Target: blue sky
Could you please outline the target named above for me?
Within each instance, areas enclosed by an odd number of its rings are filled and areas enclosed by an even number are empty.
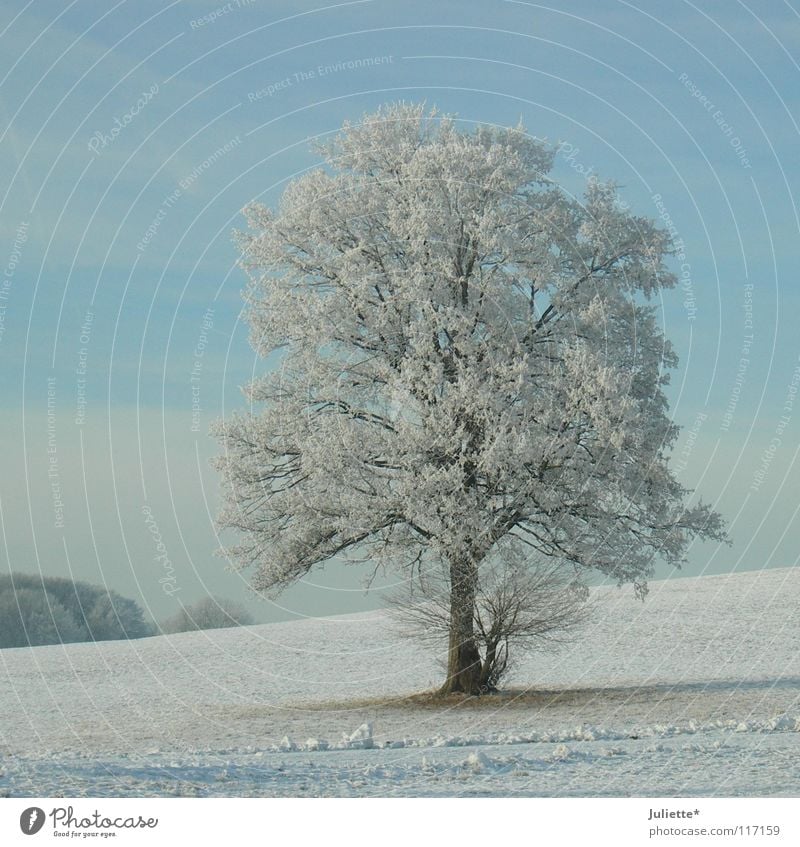
[[[731,523],[732,548],[698,545],[691,552],[690,574],[796,564],[800,406],[792,386],[798,364],[798,157],[800,6],[797,2],[673,2],[585,0],[548,5],[524,2],[289,2],[76,2],[60,4],[2,2],[0,86],[0,264],[0,343],[4,456],[0,566],[107,582],[161,616],[207,590],[245,599],[245,580],[214,557],[217,481],[207,462],[217,447],[205,434],[212,419],[241,404],[238,388],[259,368],[239,317],[242,283],[231,238],[242,207],[254,197],[273,204],[289,179],[318,162],[308,143],[392,99],[423,100],[470,123],[525,124],[530,133],[565,145],[555,171],[567,191],[581,193],[588,172],[614,180],[636,213],[669,220],[684,245],[684,288],[665,293],[659,310],[682,361],[669,391],[674,417],[682,426],[680,479],[719,507]],[[364,597],[359,574],[331,566],[274,604],[255,606],[263,619],[371,608],[381,596]],[[151,508],[179,591],[168,596],[142,507]],[[204,346],[193,383],[198,341]]]

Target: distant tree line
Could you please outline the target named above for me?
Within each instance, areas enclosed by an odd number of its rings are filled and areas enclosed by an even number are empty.
[[[0,648],[44,645],[48,644],[142,638],[153,634],[153,628],[145,619],[143,610],[136,602],[104,587],[64,578],[14,573],[0,576]]]
[[[172,634],[191,631],[233,627],[243,625],[249,625],[254,623],[254,619],[244,606],[234,601],[224,599],[211,596],[207,596],[187,606],[182,606],[178,612],[161,623],[159,629],[166,634]]]
[[[160,633],[168,634],[253,624],[254,620],[244,606],[234,601],[208,596],[188,605],[181,605],[180,610],[157,625],[147,620],[141,606],[134,601],[102,586],[64,578],[15,573],[0,576],[0,648],[39,646],[51,644],[143,638]]]

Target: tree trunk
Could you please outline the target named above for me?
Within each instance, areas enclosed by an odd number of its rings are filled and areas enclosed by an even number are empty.
[[[482,691],[491,689],[491,679],[494,672],[497,659],[496,651],[497,649],[497,642],[490,639],[486,645],[485,656],[481,669],[479,680],[479,686]]]
[[[474,637],[474,623],[475,601],[477,586],[477,571],[473,562],[465,559],[460,559],[450,562],[450,623],[448,656],[447,679],[440,690],[441,694],[460,693],[475,695],[480,694],[481,659]]]

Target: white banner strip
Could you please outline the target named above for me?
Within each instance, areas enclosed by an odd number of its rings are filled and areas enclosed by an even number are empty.
[[[524,845],[606,845],[640,847],[645,844],[800,845],[798,799],[698,799],[489,799],[485,798],[435,799],[113,799],[17,799],[0,800],[0,844],[9,845],[83,841],[149,846],[222,844],[231,847],[250,845],[322,845],[332,842],[354,847],[409,847],[412,838],[420,845],[457,843],[476,844],[504,844],[509,838]]]

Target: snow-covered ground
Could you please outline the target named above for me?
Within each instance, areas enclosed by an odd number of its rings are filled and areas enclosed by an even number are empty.
[[[386,614],[311,620],[121,642],[0,650],[0,795],[24,796],[501,795],[505,796],[798,795],[800,787],[800,567],[656,582],[643,605],[628,589],[595,589],[593,619],[573,642],[556,653],[534,655],[518,663],[506,694],[435,706],[403,697],[440,684],[442,671],[434,655],[399,637]]]

